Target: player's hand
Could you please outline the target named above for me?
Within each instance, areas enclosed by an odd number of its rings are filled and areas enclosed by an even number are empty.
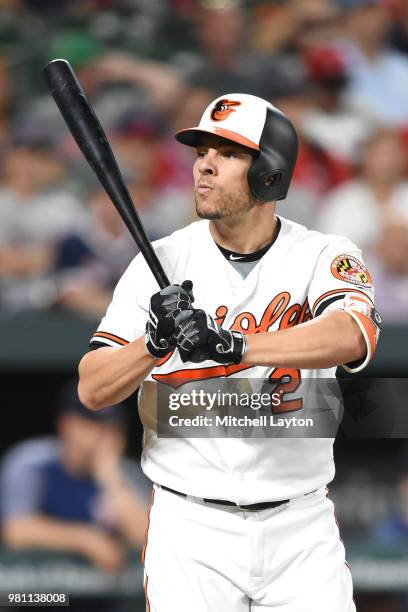
[[[192,292],[192,281],[186,280],[180,285],[174,284],[167,287],[151,297],[149,311],[149,319],[146,326],[146,333],[145,337],[146,347],[149,353],[154,357],[159,358],[163,357],[176,346],[175,331],[175,319],[181,312],[192,308],[192,302],[195,300]]]
[[[242,360],[247,348],[247,342],[245,336],[241,332],[225,330],[218,326],[212,317],[202,310],[187,310],[178,314],[175,320],[177,328],[176,336],[178,349],[183,362],[191,361],[197,363],[208,360],[212,360],[221,364],[240,363]]]

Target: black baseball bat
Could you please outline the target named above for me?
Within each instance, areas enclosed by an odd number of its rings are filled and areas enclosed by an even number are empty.
[[[161,289],[169,285],[169,281],[145,231],[133,203],[105,133],[91,105],[87,99],[77,78],[69,62],[63,59],[55,59],[46,65],[43,72],[49,89],[70,131],[81,151],[92,168],[123,220],[145,259]]]

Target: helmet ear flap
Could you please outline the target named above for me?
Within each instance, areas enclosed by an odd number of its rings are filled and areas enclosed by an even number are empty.
[[[277,109],[269,107],[266,113],[265,123],[259,144],[259,154],[249,168],[247,177],[250,190],[253,196],[262,201],[276,201],[286,198],[296,161],[298,149],[298,142],[297,135],[293,126],[287,117]]]
[[[272,171],[266,168],[262,171],[260,168],[259,157],[250,167],[248,171],[248,182],[252,195],[259,200],[271,201],[279,198],[277,196],[281,189],[280,185],[283,179],[283,174],[281,170],[277,169]]]

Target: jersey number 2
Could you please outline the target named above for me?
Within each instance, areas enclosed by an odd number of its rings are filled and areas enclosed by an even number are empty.
[[[294,411],[301,410],[303,406],[302,398],[288,399],[284,399],[284,397],[296,391],[299,387],[301,383],[300,370],[293,368],[275,368],[271,373],[269,378],[272,384],[276,385],[273,392],[274,395],[279,393],[281,397],[280,403],[277,406],[273,405],[272,410],[273,414],[279,414]]]

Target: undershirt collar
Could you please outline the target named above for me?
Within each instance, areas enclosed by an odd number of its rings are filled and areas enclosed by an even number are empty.
[[[227,249],[223,247],[216,243],[218,248],[227,260],[233,263],[235,262],[242,263],[247,263],[259,261],[266,253],[269,250],[276,240],[279,234],[281,227],[281,222],[278,216],[277,219],[277,230],[272,240],[266,245],[259,250],[255,252],[247,254],[238,253]]]

